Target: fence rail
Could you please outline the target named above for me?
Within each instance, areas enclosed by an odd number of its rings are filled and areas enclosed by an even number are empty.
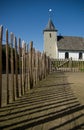
[[[22,96],[26,93],[32,88],[35,87],[39,80],[41,80],[46,77],[49,73],[50,69],[50,58],[46,56],[46,54],[35,50],[35,49],[33,46],[33,42],[30,42],[30,44],[29,49],[27,44],[19,38],[17,41],[17,39],[12,32],[9,36],[8,30],[6,30],[6,41],[5,45],[1,44],[3,43],[3,26],[0,26],[0,107],[6,106],[7,104],[11,103],[16,100],[17,100],[17,98]],[[10,42],[9,40],[10,37]]]
[[[79,71],[84,72],[84,61],[80,60],[73,59],[75,60],[69,59],[56,59],[52,60],[54,59],[51,60],[52,64],[52,70],[54,71],[58,71],[56,70],[60,71],[58,70],[63,71],[67,71],[78,72]]]

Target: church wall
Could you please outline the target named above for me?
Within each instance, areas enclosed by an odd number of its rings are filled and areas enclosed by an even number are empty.
[[[79,55],[80,52],[76,51],[78,52],[74,51],[76,52],[71,51],[67,51],[69,54],[69,58],[72,58],[74,60],[79,60]],[[58,54],[58,59],[65,59],[65,51],[59,51]],[[84,52],[82,52],[82,59],[80,59],[80,60],[84,60]]]
[[[84,59],[84,51],[83,53],[83,61]]]
[[[58,59],[65,59],[65,52],[58,52]]]
[[[77,52],[69,52],[69,58],[70,58],[74,59],[72,60],[79,59],[79,53]]]

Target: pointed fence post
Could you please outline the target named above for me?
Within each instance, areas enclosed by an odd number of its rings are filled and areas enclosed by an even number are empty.
[[[26,89],[28,92],[29,88],[29,83],[28,79],[29,71],[29,65],[28,67],[29,61],[28,48],[28,44],[26,44]]]
[[[18,42],[18,56],[19,60],[18,58],[19,64],[19,68],[18,66],[19,72],[19,95],[21,98],[22,92],[22,76],[21,72],[22,74],[21,69],[21,63],[22,65],[21,56],[21,39],[19,37]]]
[[[3,33],[3,26],[0,26],[0,107],[2,107],[2,45]]]
[[[24,58],[25,62],[24,60],[25,68],[24,67],[25,76],[25,93],[27,93],[28,89],[28,70],[27,65],[28,61],[27,57],[28,59],[28,53],[27,55],[28,50],[26,42],[25,44],[25,60]]]
[[[9,55],[9,51],[8,38],[8,30],[6,30],[6,77],[7,89],[7,103],[9,103],[9,60],[8,59]]]
[[[10,87],[11,87],[10,97],[10,101],[8,102],[12,103],[15,99],[15,94],[14,81],[14,57],[13,53],[14,55],[13,50],[13,40],[14,36],[12,32],[10,35],[11,51],[11,83]]]
[[[27,58],[26,62],[28,63],[26,63],[27,67],[26,65],[27,69],[27,90],[30,90],[30,78],[29,65],[29,48],[27,44]]]
[[[33,88],[33,72],[32,59],[33,47],[33,42],[31,40],[30,45],[29,58],[29,64],[30,76],[30,88]]]
[[[25,71],[24,73],[25,69],[25,65],[24,61],[25,63],[24,57],[25,59],[25,49],[24,51],[25,47],[25,42],[23,40],[22,45],[22,95],[24,95],[25,87],[25,73],[24,75]]]
[[[26,43],[24,43],[24,94],[26,91]]]
[[[18,80],[18,68],[17,55],[17,41],[16,37],[14,37],[14,41],[15,49],[15,86],[16,94],[16,98],[19,97],[19,93]]]

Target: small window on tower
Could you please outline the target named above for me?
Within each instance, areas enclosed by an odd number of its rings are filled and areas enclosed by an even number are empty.
[[[50,39],[51,37],[51,33],[49,33]]]

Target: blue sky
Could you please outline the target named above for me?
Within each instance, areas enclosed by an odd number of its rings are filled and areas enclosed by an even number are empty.
[[[0,0],[0,25],[3,25],[4,27],[4,33],[6,28],[8,28],[9,31],[10,32],[8,33],[13,32],[17,38],[19,37],[27,43],[28,43],[31,41],[35,42],[34,43],[34,47],[39,50],[42,51],[43,51],[43,29],[45,29],[49,19],[49,14],[48,10],[51,8],[52,9],[51,18],[55,26],[58,31],[58,35],[60,34],[64,36],[79,36],[84,37],[84,0]]]

